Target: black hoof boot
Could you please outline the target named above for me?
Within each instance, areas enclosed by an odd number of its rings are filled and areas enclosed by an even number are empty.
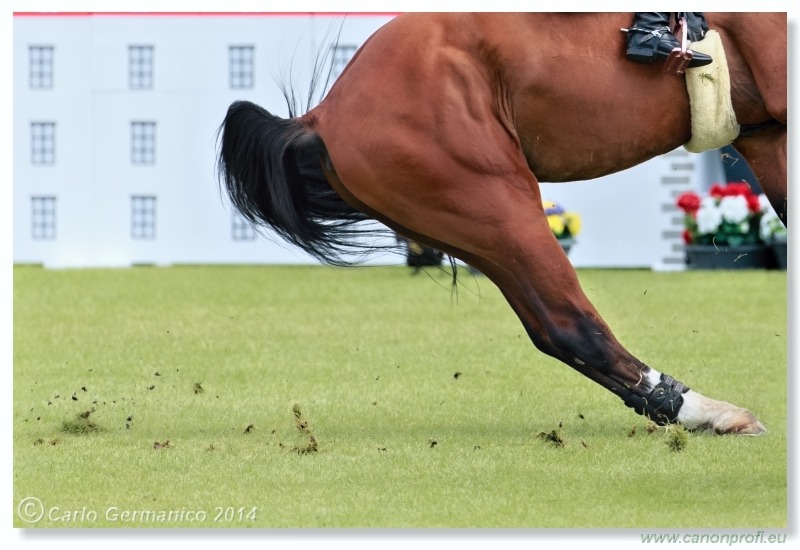
[[[636,12],[633,24],[628,30],[626,58],[635,62],[648,64],[666,60],[674,48],[680,48],[680,44],[670,30],[669,25],[669,13],[648,12]],[[712,62],[712,57],[699,52],[692,52],[693,56],[687,68],[701,67]]]

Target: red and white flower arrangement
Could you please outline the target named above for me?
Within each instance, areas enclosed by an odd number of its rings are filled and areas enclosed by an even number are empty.
[[[733,182],[725,185],[715,184],[711,187],[707,196],[702,196],[694,192],[687,192],[680,195],[677,200],[677,205],[684,213],[685,230],[684,241],[689,244],[724,246],[739,246],[749,244],[756,244],[767,240],[766,232],[776,230],[771,220],[777,217],[765,195],[753,193],[748,184],[743,182]],[[764,219],[769,223],[761,224]]]

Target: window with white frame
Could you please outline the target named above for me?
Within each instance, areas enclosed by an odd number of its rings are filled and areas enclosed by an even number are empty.
[[[252,224],[236,213],[232,214],[232,239],[235,241],[251,241],[256,239],[256,231]]]
[[[35,196],[31,198],[31,210],[32,238],[35,240],[54,240],[56,237],[56,197],[50,196]]]
[[[153,81],[154,47],[150,45],[129,45],[129,87],[132,89],[152,89]]]
[[[150,165],[155,164],[155,154],[156,122],[135,121],[131,123],[131,162],[135,165]]]
[[[230,88],[235,89],[249,89],[254,87],[254,46],[250,45],[238,45],[229,47],[229,80]]]
[[[31,89],[52,89],[54,82],[54,47],[47,45],[31,45],[29,48],[29,85]]]
[[[338,78],[357,50],[357,46],[349,44],[337,44],[332,47],[332,68],[331,75],[332,79]]]
[[[131,235],[132,239],[141,240],[153,240],[156,236],[156,196],[141,196],[135,195],[131,197]]]
[[[55,164],[55,122],[31,122],[31,163],[34,165],[51,165]]]

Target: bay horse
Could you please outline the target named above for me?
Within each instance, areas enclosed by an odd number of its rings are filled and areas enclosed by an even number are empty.
[[[400,15],[375,32],[360,48],[319,105],[302,115],[282,119],[247,101],[232,103],[219,130],[218,174],[234,206],[251,222],[265,226],[324,261],[342,263],[341,249],[358,233],[358,221],[374,219],[412,240],[443,251],[478,269],[496,284],[521,321],[536,348],[565,363],[620,397],[626,405],[660,424],[679,423],[692,430],[758,435],[766,429],[749,410],[707,397],[641,361],[621,345],[581,289],[576,274],[549,227],[542,206],[539,183],[592,179],[624,169],[681,146],[691,138],[688,94],[684,79],[662,73],[660,64],[644,65],[626,61],[623,29],[631,23],[631,13],[430,13]],[[745,157],[775,209],[786,221],[787,25],[786,13],[707,13],[708,25],[721,35],[730,72],[732,103],[742,132],[732,145]]]

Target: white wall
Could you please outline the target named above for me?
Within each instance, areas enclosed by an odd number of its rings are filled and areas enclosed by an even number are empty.
[[[265,240],[234,242],[231,237],[231,214],[220,197],[215,175],[215,134],[230,102],[247,98],[282,116],[289,114],[276,80],[286,81],[304,98],[315,55],[342,27],[341,42],[359,45],[391,16],[117,16],[99,15],[61,17],[14,17],[14,262],[63,266],[233,262],[299,263],[311,261],[305,254]],[[255,88],[247,90],[228,89],[228,45],[249,43],[255,46]],[[28,86],[28,44],[54,45],[55,51],[55,84],[52,90],[31,90]],[[134,194],[157,195],[156,240],[133,240],[130,236],[130,196]],[[155,165],[134,167],[130,161],[130,121],[151,120],[157,123]],[[32,167],[30,159],[30,121],[56,121],[56,165]],[[128,89],[128,48],[130,44],[154,45],[154,88],[147,90]],[[32,240],[30,197],[37,195],[57,196],[57,238],[52,241]]]
[[[682,232],[683,216],[675,205],[676,198],[684,191],[703,188],[706,182],[724,182],[725,178],[718,152],[712,151],[700,154],[692,154],[681,148],[619,173],[588,181],[564,183],[542,183],[541,187],[543,198],[557,201],[568,210],[578,212],[582,219],[582,230],[569,254],[573,265],[588,267],[649,267],[661,270],[683,269],[684,265]]]
[[[275,79],[284,80],[304,97],[314,59],[320,48],[337,34],[342,23],[340,43],[359,45],[391,16],[303,16],[297,15],[175,16],[63,16],[14,17],[14,262],[62,266],[121,266],[139,263],[307,263],[315,260],[283,244],[266,240],[234,241],[231,237],[231,214],[219,192],[215,171],[215,135],[230,102],[248,98],[281,117],[289,114]],[[691,155],[688,170],[683,149],[625,172],[593,181],[544,186],[543,195],[583,215],[583,231],[570,256],[576,266],[623,267],[670,267],[664,260],[675,253],[675,212],[669,208],[679,190],[698,185],[696,179],[720,164],[714,156]],[[55,84],[52,90],[30,90],[28,84],[28,44],[46,44],[55,46]],[[255,87],[250,90],[230,90],[228,83],[228,45],[251,44],[255,46]],[[132,91],[128,86],[128,46],[132,44],[154,45],[154,89]],[[130,121],[156,120],[156,163],[151,166],[135,166],[130,163]],[[56,121],[56,165],[32,167],[30,159],[30,121]],[[157,224],[155,240],[132,240],[130,195],[144,194],[157,196]],[[57,237],[50,242],[31,238],[31,196],[50,195],[57,196]],[[676,156],[684,178],[677,184],[663,183],[675,170]],[[400,263],[403,258],[383,255],[373,262]]]

